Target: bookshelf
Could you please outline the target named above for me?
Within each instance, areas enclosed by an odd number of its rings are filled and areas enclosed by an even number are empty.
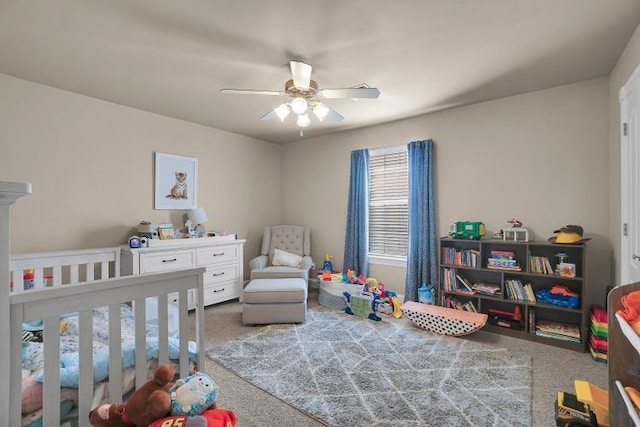
[[[609,415],[610,425],[623,427],[630,426],[640,426],[640,418],[629,397],[624,387],[630,386],[640,390],[640,372],[638,368],[640,361],[640,339],[627,322],[616,313],[622,308],[621,297],[633,291],[640,291],[640,282],[616,287],[608,294],[608,310],[608,360],[609,394]]]
[[[545,242],[520,242],[497,240],[473,240],[444,237],[440,239],[439,305],[451,307],[450,300],[458,301],[461,309],[470,302],[475,310],[489,315],[489,321],[484,329],[494,332],[578,351],[586,351],[589,310],[585,303],[586,285],[584,276],[586,244],[556,244]],[[556,266],[562,262],[562,276]],[[565,293],[559,296],[557,290],[561,290]],[[552,294],[548,291],[557,286]]]

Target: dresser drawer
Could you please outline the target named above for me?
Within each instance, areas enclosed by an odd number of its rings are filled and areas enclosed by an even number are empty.
[[[194,254],[192,250],[176,250],[176,251],[153,253],[140,255],[140,272],[145,273],[172,270],[191,267],[195,265],[194,258]]]
[[[193,310],[195,307],[195,302],[196,298],[195,296],[195,292],[193,289],[189,289],[187,293],[187,302],[188,310]],[[167,295],[167,298],[170,303],[173,303],[177,305],[179,302],[179,294],[180,293],[176,292],[175,293],[171,293]]]
[[[210,267],[206,268],[204,275],[204,286],[214,283],[219,283],[224,281],[233,280],[237,279],[239,275],[239,264],[233,264],[229,265],[216,267]]]
[[[239,245],[226,246],[201,248],[197,250],[197,265],[202,266],[213,265],[222,263],[238,261],[239,259]]]
[[[236,289],[237,285],[237,281],[229,281],[219,284],[204,286],[203,290],[204,294],[204,306],[221,302],[239,297]]]

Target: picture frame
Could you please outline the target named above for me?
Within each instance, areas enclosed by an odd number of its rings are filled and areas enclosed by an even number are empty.
[[[164,153],[154,152],[154,210],[190,210],[197,208],[198,159],[193,157]]]
[[[163,240],[167,240],[174,239],[175,237],[174,229],[172,228],[160,228],[158,229],[159,239]]]

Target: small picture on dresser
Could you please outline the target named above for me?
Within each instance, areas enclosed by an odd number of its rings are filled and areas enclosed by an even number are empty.
[[[156,152],[154,166],[155,179],[154,186],[155,193],[154,198],[154,209],[158,210],[167,209],[189,210],[197,207],[198,158]]]

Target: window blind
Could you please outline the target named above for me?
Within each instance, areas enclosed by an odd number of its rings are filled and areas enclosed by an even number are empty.
[[[406,147],[397,147],[393,149],[377,150],[370,151],[369,174],[369,250],[370,254],[397,257],[406,257],[407,253],[408,225],[408,175],[407,154]]]

